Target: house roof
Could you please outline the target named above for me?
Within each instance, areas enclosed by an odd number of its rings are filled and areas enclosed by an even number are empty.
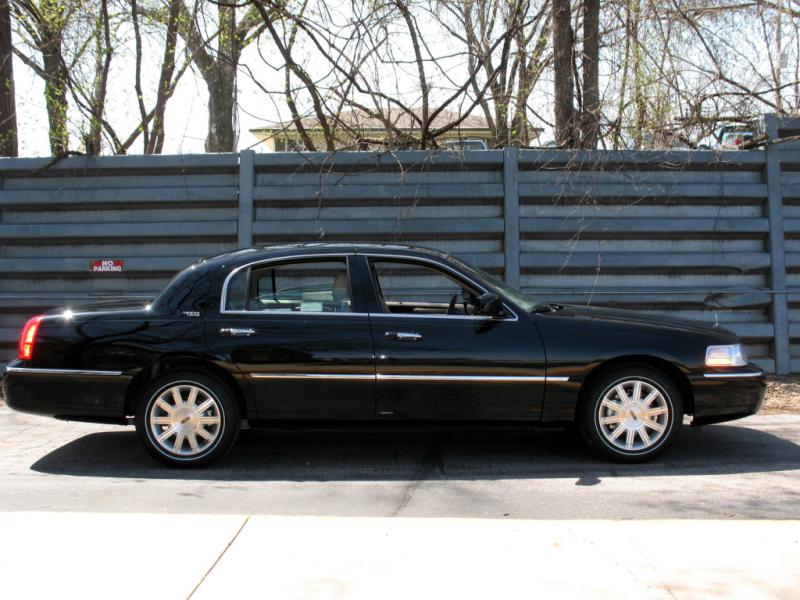
[[[345,126],[356,130],[367,131],[383,131],[387,128],[381,119],[373,117],[358,109],[341,112],[338,119]],[[409,112],[394,107],[384,113],[391,124],[396,127],[403,130],[419,129],[419,123]],[[490,129],[484,116],[469,115],[456,126],[461,129],[479,130]],[[437,114],[431,122],[431,126],[436,129],[443,127],[457,121],[461,115],[455,111],[443,110]],[[296,129],[295,123],[291,121],[283,122],[269,122],[264,126],[251,129],[251,132],[292,130]],[[319,127],[319,120],[315,117],[307,117],[300,120],[306,129],[315,129]],[[410,109],[421,121],[422,108],[417,107]]]

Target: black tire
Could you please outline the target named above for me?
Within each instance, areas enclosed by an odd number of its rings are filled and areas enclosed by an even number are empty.
[[[630,366],[613,370],[603,375],[593,383],[583,398],[577,414],[577,420],[584,442],[599,456],[616,462],[629,463],[647,462],[663,454],[677,440],[683,421],[683,403],[681,395],[675,383],[661,371],[645,366]],[[640,382],[639,392],[640,402],[633,402],[636,392],[636,382]],[[644,402],[655,391],[659,392],[646,407]],[[625,403],[618,391],[622,385],[622,391],[629,402]],[[621,410],[621,406],[627,406],[630,410]]]
[[[149,453],[157,460],[168,466],[182,468],[193,468],[205,466],[225,455],[234,445],[241,427],[241,415],[239,403],[232,390],[217,377],[195,371],[188,370],[172,372],[158,378],[148,386],[136,408],[135,423],[138,436]],[[159,442],[157,432],[167,434],[175,429],[163,442]],[[186,401],[179,406],[172,391],[175,387],[178,391],[178,398]],[[169,405],[173,407],[173,414],[162,408]],[[197,410],[209,404],[208,408],[201,412]],[[183,412],[173,416],[177,409]]]

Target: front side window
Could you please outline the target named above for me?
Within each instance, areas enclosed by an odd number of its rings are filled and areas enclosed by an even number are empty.
[[[272,263],[262,266],[256,265],[238,271],[228,282],[224,306],[226,311],[271,312],[352,312],[352,302],[346,261],[342,259],[325,259],[319,260],[296,261],[277,264]]]
[[[473,315],[480,292],[464,282],[444,271],[418,263],[376,260],[371,263],[374,278],[385,312],[399,314],[469,316]]]

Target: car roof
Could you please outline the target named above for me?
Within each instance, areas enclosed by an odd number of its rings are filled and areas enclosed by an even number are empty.
[[[447,260],[448,254],[434,249],[401,244],[362,243],[344,242],[322,242],[314,243],[281,244],[247,248],[205,258],[198,262],[198,267],[229,266],[234,266],[263,259],[322,254],[369,254],[376,253],[401,256],[425,258],[435,257],[441,260]]]

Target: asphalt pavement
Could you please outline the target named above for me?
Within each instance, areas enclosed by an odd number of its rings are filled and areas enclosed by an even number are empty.
[[[311,432],[243,431],[235,451],[208,469],[184,471],[165,468],[145,454],[132,428],[71,423],[17,413],[0,406],[0,511],[48,511],[345,516],[388,516],[549,519],[678,519],[683,518],[800,519],[800,415],[757,416],[730,423],[693,429],[685,428],[675,446],[661,460],[643,465],[617,465],[599,461],[563,430],[471,431],[407,431]]]
[[[167,469],[148,457],[131,428],[71,423],[20,414],[0,406],[0,597],[21,600],[54,597],[85,600],[112,598],[191,599],[267,598],[271,599],[542,598],[743,598],[797,598],[800,571],[800,415],[757,416],[732,423],[685,430],[671,453],[647,465],[614,465],[600,461],[577,444],[570,433],[554,429],[314,432],[246,430],[233,453],[209,469],[184,471]]]

